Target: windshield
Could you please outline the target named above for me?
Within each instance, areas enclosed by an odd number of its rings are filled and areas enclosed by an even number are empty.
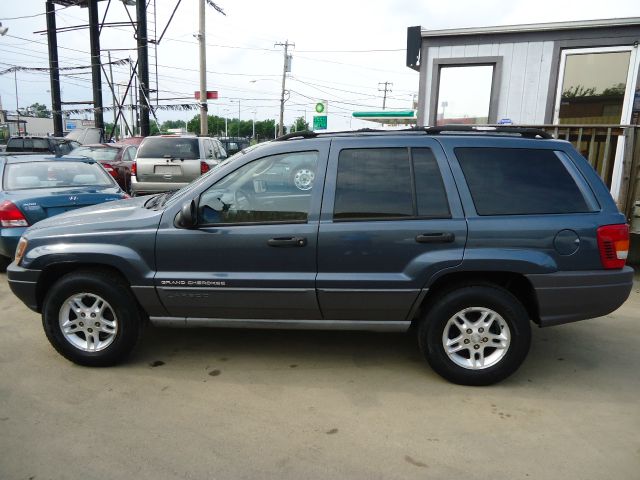
[[[73,149],[70,154],[72,156],[81,156],[91,158],[97,161],[114,161],[118,154],[118,149],[110,147],[94,147],[84,146]]]
[[[177,137],[173,138],[167,137],[147,137],[138,151],[137,158],[168,158],[191,159],[199,159],[200,156],[197,138],[185,138]]]
[[[45,161],[41,162],[27,162],[10,164],[6,165],[4,177],[4,190],[10,190],[37,189],[46,188],[90,186],[114,186],[111,178],[98,164],[78,161]]]

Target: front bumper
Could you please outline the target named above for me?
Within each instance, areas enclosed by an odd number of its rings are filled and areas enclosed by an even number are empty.
[[[20,267],[13,262],[7,269],[7,279],[11,290],[23,303],[36,312],[40,311],[37,299],[37,282],[41,272],[40,270],[31,270]]]
[[[559,272],[548,274],[531,274],[526,276],[534,287],[538,302],[541,327],[557,325],[606,315],[618,309],[629,297],[633,284],[634,269],[627,266],[620,270],[574,271],[568,272]]]

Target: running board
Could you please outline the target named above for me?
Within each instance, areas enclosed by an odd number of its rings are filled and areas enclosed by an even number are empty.
[[[255,319],[238,319],[163,317],[150,317],[150,321],[154,326],[163,327],[188,328],[201,327],[226,328],[285,329],[308,330],[344,330],[390,332],[403,332],[409,329],[411,322],[407,321],[369,321],[347,320],[289,320]]]

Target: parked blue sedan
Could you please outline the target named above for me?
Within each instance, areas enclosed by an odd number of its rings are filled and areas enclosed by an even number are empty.
[[[56,158],[49,155],[29,155],[27,156],[8,156],[0,157],[0,177],[2,181],[0,192],[0,271],[4,271],[9,262],[13,259],[18,241],[26,228],[41,220],[73,209],[128,197],[120,188],[111,175],[96,161],[86,158]]]

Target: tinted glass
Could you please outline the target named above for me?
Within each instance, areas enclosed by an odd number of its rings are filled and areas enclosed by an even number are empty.
[[[202,194],[199,203],[199,223],[210,224],[286,222],[302,222],[307,220],[317,165],[318,152],[298,152],[266,157],[252,162],[242,167],[223,178]]]
[[[49,143],[47,139],[38,138],[34,138],[33,140],[32,138],[32,148],[34,152],[49,152]]]
[[[97,163],[86,163],[78,161],[71,162],[58,160],[50,162],[36,162],[7,164],[4,179],[4,188],[9,190],[85,186],[89,185],[110,186],[114,185],[110,177]]]
[[[150,137],[143,142],[138,151],[138,158],[170,158],[193,159],[199,159],[198,138],[172,138]]]
[[[102,161],[112,161],[116,159],[118,152],[118,148],[106,147],[80,147],[72,150],[71,153],[72,156],[82,156],[91,158],[95,160]]]
[[[457,148],[455,151],[473,198],[477,213],[481,215],[578,213],[590,211],[584,197],[573,179],[557,155],[552,150],[485,148]]]
[[[342,150],[339,155],[334,212],[334,219],[361,219],[368,218],[372,219],[413,216],[412,191],[408,150],[404,148],[382,148],[380,149],[350,149]]]
[[[23,139],[21,138],[10,138],[7,143],[7,146],[6,151],[9,152],[15,152],[22,151],[24,147]]]
[[[419,216],[439,218],[446,218],[450,216],[449,207],[441,174],[435,157],[430,149],[426,148],[412,149],[412,155],[414,171],[417,203],[417,212]]]

